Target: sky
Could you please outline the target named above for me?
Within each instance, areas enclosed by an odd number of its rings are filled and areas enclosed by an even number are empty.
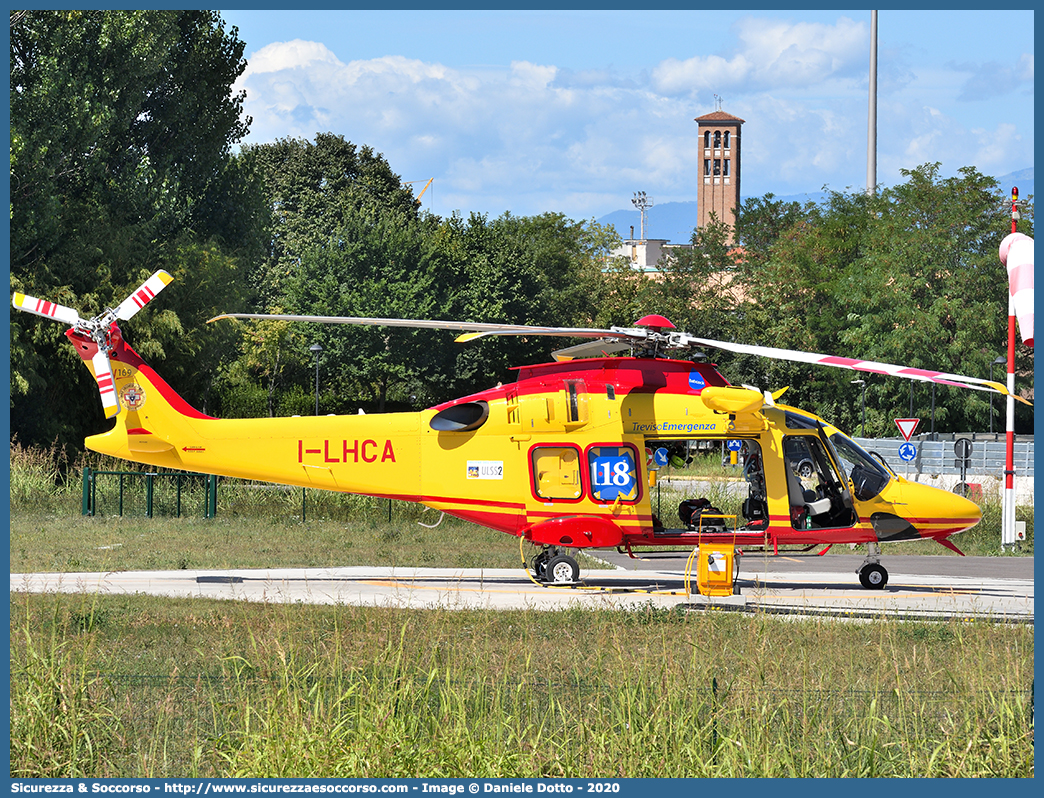
[[[430,212],[534,215],[552,210],[575,220],[596,218],[629,206],[635,191],[644,191],[657,203],[695,201],[699,168],[696,118],[719,108],[742,119],[742,197],[821,191],[866,188],[870,11],[502,10],[279,11],[227,10],[221,16],[239,31],[248,65],[235,88],[246,91],[245,112],[253,118],[247,144],[331,132],[384,154],[393,171],[419,191],[432,179],[421,203]],[[1034,16],[1032,11],[881,11],[878,16],[878,186],[902,182],[901,170],[939,161],[944,177],[967,165],[995,177],[1034,166]]]

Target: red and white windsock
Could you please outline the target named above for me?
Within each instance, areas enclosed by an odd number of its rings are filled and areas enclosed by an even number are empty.
[[[1034,304],[1034,240],[1022,233],[1011,233],[1002,240],[999,249],[1000,260],[1006,267],[1009,278],[1009,288],[1020,332],[1025,345],[1033,347]]]

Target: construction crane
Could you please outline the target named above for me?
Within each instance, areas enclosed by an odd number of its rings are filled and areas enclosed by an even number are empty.
[[[419,207],[421,204],[421,199],[424,194],[430,186],[434,178],[429,178],[422,189],[415,199],[415,204]],[[406,185],[411,185],[418,182],[422,182],[419,180],[414,181],[407,181],[402,184]]]

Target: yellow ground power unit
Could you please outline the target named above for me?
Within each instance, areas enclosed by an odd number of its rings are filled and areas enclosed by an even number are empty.
[[[727,544],[704,544],[699,547],[697,563],[697,582],[699,593],[705,596],[729,596],[733,594],[733,585],[735,546]]]

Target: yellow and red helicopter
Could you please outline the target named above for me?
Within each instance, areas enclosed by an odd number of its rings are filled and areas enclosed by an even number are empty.
[[[493,335],[556,336],[589,340],[555,353],[555,361],[517,368],[517,380],[417,412],[279,418],[217,419],[191,408],[125,341],[116,322],[129,320],[172,280],[160,270],[116,308],[84,320],[75,310],[17,292],[13,307],[70,325],[66,333],[96,379],[107,418],[115,418],[114,428],[84,441],[91,450],[147,465],[410,501],[531,541],[538,549],[531,566],[541,581],[568,585],[579,580],[579,549],[640,549],[720,543],[777,553],[783,547],[867,543],[869,552],[857,572],[864,588],[883,589],[889,576],[880,562],[880,542],[931,539],[960,553],[949,537],[978,524],[982,512],[972,501],[939,489],[907,481],[837,428],[809,412],[775,402],[781,395],[731,385],[709,361],[669,359],[666,354],[693,347],[706,347],[1008,394],[1005,385],[969,377],[875,362],[703,339],[678,331],[664,316],[646,315],[629,328],[600,329],[372,318],[229,314],[212,319],[267,319],[437,329],[461,332],[458,342]],[[743,455],[742,501],[736,514],[723,514],[701,493],[707,486],[683,475],[658,480],[660,467],[686,460],[694,451],[727,441]]]

